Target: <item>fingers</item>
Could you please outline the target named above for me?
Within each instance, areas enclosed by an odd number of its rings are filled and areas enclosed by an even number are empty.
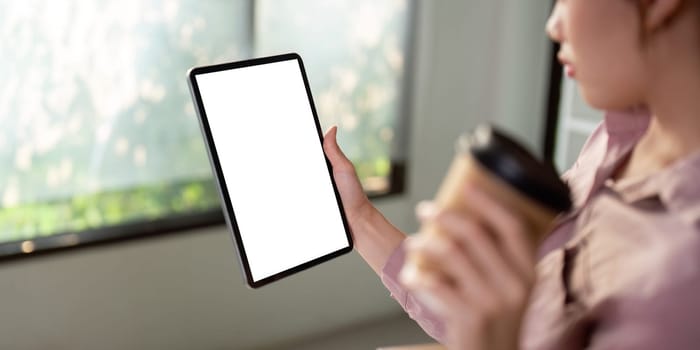
[[[505,252],[505,257],[511,260],[511,263],[515,265],[526,278],[533,278],[534,274],[535,254],[535,244],[532,238],[533,234],[525,224],[522,219],[499,203],[472,185],[468,184],[465,187],[465,202],[474,216],[480,218],[489,230],[496,238],[499,244],[502,245]]]
[[[419,234],[406,244],[407,253],[419,259],[409,259],[404,269],[411,273],[406,278],[402,269],[401,279],[419,299],[431,301],[425,305],[444,317],[448,324],[451,345],[460,348],[477,348],[479,338],[487,334],[486,330],[496,327],[505,332],[492,333],[500,339],[492,339],[494,343],[511,342],[502,334],[511,334],[516,340],[522,318],[534,281],[534,240],[530,239],[527,224],[508,208],[478,189],[468,186],[464,198],[467,209],[454,210],[438,208],[429,202],[422,202],[416,208],[416,213],[423,225],[432,230]]]
[[[421,202],[416,207],[416,214],[424,225],[433,225],[444,235],[437,240],[434,235],[418,242],[427,241],[415,246],[419,249],[424,249],[429,257],[437,261],[447,261],[456,263],[445,265],[444,271],[455,280],[466,280],[474,283],[458,283],[458,287],[465,289],[468,295],[474,285],[488,284],[500,295],[516,303],[528,292],[522,287],[531,284],[535,274],[534,243],[527,239],[527,233],[521,227],[520,219],[480,192],[476,197],[470,197],[474,204],[478,203],[480,207],[467,212],[451,210],[439,210],[430,202]],[[466,266],[467,263],[471,264],[462,271],[454,268],[459,265]],[[454,258],[458,253],[465,254],[466,258]],[[454,243],[444,243],[445,235]],[[505,220],[505,223],[492,223],[493,220]],[[476,294],[481,294],[477,286]],[[476,220],[477,216],[483,220]],[[454,252],[460,248],[461,252]]]
[[[437,209],[433,203],[428,201],[421,201],[416,205],[415,210],[415,214],[418,219],[422,222],[426,221],[432,218],[435,214]]]
[[[420,287],[420,279],[429,276],[435,276],[442,279],[446,282],[455,285],[464,297],[470,300],[476,300],[490,296],[487,287],[488,283],[483,274],[477,267],[455,242],[447,237],[419,235],[406,242],[406,249],[419,257],[425,262],[425,266],[420,266],[412,276],[411,271],[404,277],[408,277],[404,283],[410,287]]]
[[[481,272],[484,276],[484,282],[493,285],[500,295],[516,287],[519,282],[518,270],[511,265],[503,252],[497,245],[492,233],[488,231],[478,223],[461,213],[450,211],[446,211],[439,214],[435,219],[438,224],[443,230],[452,239],[462,246],[473,262],[474,268]]]
[[[415,279],[416,283],[415,287],[418,292],[418,296],[423,302],[427,302],[431,310],[444,317],[449,318],[454,317],[455,310],[469,310],[469,302],[452,286],[445,280],[437,278],[435,275],[417,271]]]
[[[337,126],[333,126],[327,131],[323,141],[323,145],[324,151],[331,163],[334,171],[345,172],[355,172],[354,167],[347,157],[344,154],[337,143]]]
[[[479,300],[479,304],[493,304],[493,293],[506,298],[516,299],[520,294],[522,281],[526,278],[519,276],[520,270],[511,264],[497,244],[490,232],[463,213],[448,210],[437,212],[430,208],[431,204],[423,203],[416,209],[424,219],[428,220],[439,228],[441,235],[420,236],[413,241],[410,247],[429,260],[431,265],[435,265],[444,273],[457,284],[465,296],[473,300]],[[426,216],[431,212],[436,212],[433,217]]]
[[[323,143],[324,151],[332,165],[332,169],[334,178],[341,196],[346,214],[350,220],[352,225],[356,218],[361,217],[372,210],[373,208],[364,192],[360,181],[355,171],[354,165],[350,162],[340,149],[336,141],[337,127],[335,126],[328,130],[324,138]]]

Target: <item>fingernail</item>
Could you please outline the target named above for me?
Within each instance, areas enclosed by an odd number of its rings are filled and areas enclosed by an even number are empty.
[[[399,279],[401,283],[407,286],[409,286],[415,283],[417,274],[417,271],[414,265],[410,264],[405,264],[402,268],[399,274]]]
[[[432,218],[435,215],[436,209],[435,205],[432,202],[428,201],[422,201],[417,204],[416,209],[416,216],[422,221]]]

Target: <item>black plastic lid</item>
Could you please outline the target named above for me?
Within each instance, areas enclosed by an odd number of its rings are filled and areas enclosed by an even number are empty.
[[[504,181],[512,186],[522,194],[546,207],[558,212],[568,211],[572,205],[569,188],[560,178],[553,166],[541,162],[522,146],[503,133],[488,125],[480,125],[470,134],[462,136],[458,143],[459,150],[463,152],[470,152],[474,159],[480,163],[483,167],[498,176]]]

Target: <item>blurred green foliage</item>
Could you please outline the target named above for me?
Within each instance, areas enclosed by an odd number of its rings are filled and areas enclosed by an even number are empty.
[[[0,243],[27,240],[57,234],[78,232],[96,228],[140,221],[146,221],[214,209],[220,207],[220,202],[216,187],[212,179],[202,179],[175,183],[160,183],[119,190],[76,196],[68,199],[21,205],[14,207],[0,209]],[[357,170],[363,184],[374,178],[386,178],[390,173],[390,159],[377,159],[369,162],[355,162]]]
[[[0,210],[0,242],[7,242],[30,239],[61,233],[76,232],[106,226],[112,226],[130,222],[156,219],[174,215],[207,210],[219,206],[219,201],[213,181],[208,179],[178,183],[162,183],[94,194],[77,196],[68,199],[17,206]]]

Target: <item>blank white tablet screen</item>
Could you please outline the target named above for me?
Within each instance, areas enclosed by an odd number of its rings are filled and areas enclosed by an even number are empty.
[[[331,181],[298,62],[294,60],[284,61],[197,75],[196,80],[235,216],[253,280],[258,281],[304,263],[348,247],[349,243]]]

